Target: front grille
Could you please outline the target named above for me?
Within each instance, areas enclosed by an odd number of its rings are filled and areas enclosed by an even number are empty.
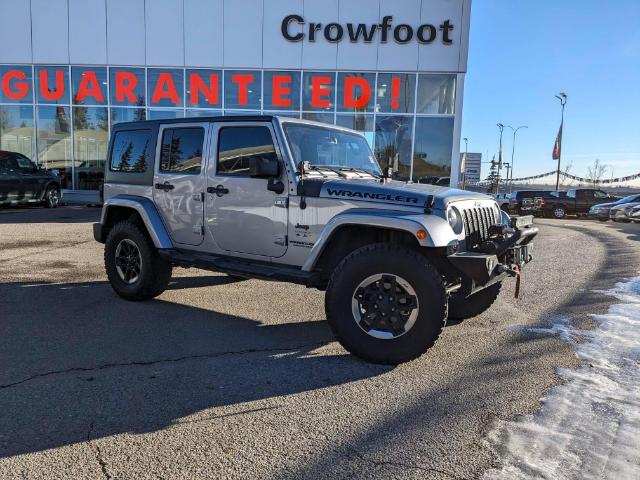
[[[466,238],[466,250],[472,250],[477,249],[484,241],[488,239],[489,234],[489,230],[491,226],[499,223],[499,219],[496,210],[492,207],[486,206],[484,207],[475,207],[462,210],[462,214]]]

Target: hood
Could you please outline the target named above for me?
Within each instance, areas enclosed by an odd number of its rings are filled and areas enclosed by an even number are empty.
[[[392,204],[400,206],[413,206],[422,207],[432,203],[433,208],[444,210],[449,203],[462,200],[489,200],[496,201],[491,197],[484,194],[440,186],[426,184],[406,183],[392,180],[382,184],[379,180],[329,179],[314,179],[305,179],[298,187],[298,194],[311,197],[329,198]]]
[[[609,202],[611,203],[607,203],[597,204],[592,207],[592,209],[600,208],[609,209],[610,209],[619,205],[621,205],[614,202]]]
[[[631,207],[632,208],[639,206],[640,206],[640,202],[631,202],[629,203],[613,205],[612,205],[610,209],[613,210],[624,210]]]

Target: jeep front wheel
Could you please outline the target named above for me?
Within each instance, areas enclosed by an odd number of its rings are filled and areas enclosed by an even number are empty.
[[[417,358],[435,343],[447,320],[447,295],[442,278],[431,263],[421,253],[405,247],[384,243],[365,246],[356,250],[343,259],[331,275],[325,299],[326,314],[330,326],[338,341],[350,352],[370,362],[384,364],[397,364]]]
[[[151,299],[161,294],[166,288],[171,278],[172,270],[172,265],[160,257],[150,240],[135,222],[124,221],[116,224],[111,229],[106,239],[104,257],[106,273],[112,287],[118,295],[128,300],[139,301]]]

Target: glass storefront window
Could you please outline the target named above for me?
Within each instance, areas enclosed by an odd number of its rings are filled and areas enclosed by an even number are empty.
[[[37,133],[38,163],[46,169],[57,171],[62,181],[62,187],[66,189],[72,188],[71,173],[72,150],[71,139],[71,125],[69,107],[65,106],[37,106]]]
[[[409,113],[413,114],[414,110],[415,88],[416,74],[388,73],[379,73],[377,82],[376,93],[376,111],[386,113]]]
[[[336,121],[336,125],[362,132],[369,144],[373,149],[375,137],[374,120],[373,115],[367,114],[337,114]]]
[[[72,103],[76,105],[107,105],[107,89],[108,85],[106,68],[96,67],[72,67],[71,71],[72,81]]]
[[[417,105],[417,113],[430,114],[444,114],[453,115],[455,107],[455,75],[436,75],[420,74],[418,82]]]
[[[64,66],[48,66],[44,67],[36,67],[35,71],[36,79],[36,87],[38,104],[69,104],[70,98],[68,84],[68,67]]]
[[[364,73],[342,72],[338,74],[337,112],[373,112],[375,101],[375,73]]]
[[[263,83],[264,91],[264,110],[283,110],[300,111],[300,106],[301,72],[287,71],[265,71]]]
[[[123,108],[113,107],[110,109],[111,123],[112,125],[118,123],[135,121],[146,120],[146,110],[143,108]]]
[[[200,69],[188,69],[186,72],[186,82],[185,103],[187,107],[202,108],[209,108],[216,107],[221,108],[222,105],[221,100],[222,73],[220,70]]]
[[[109,79],[110,105],[131,106],[145,107],[145,71],[141,68],[109,68]]]
[[[4,66],[0,65],[0,85],[6,86],[6,88],[0,88],[0,103],[33,103],[32,76],[32,67],[28,66]]]
[[[26,156],[35,161],[36,160],[35,149],[35,137],[33,113],[33,108],[31,105],[27,106],[15,105],[0,105],[0,150],[11,151],[21,153]]]
[[[184,110],[156,109],[148,109],[147,119],[152,120],[166,119],[183,118],[184,116]]]
[[[441,177],[450,175],[451,171],[453,132],[454,121],[453,117],[417,117],[416,120],[413,173],[412,180],[418,182],[422,177],[435,176]]]
[[[159,107],[179,107],[183,106],[183,96],[184,82],[182,69],[159,69],[151,68],[147,70],[147,84],[148,106]]]
[[[261,72],[254,70],[229,70],[224,72],[224,89],[225,109],[234,109],[261,110]]]
[[[222,116],[222,110],[204,109],[189,109],[185,112],[187,117],[197,117],[218,116]]]
[[[375,133],[375,153],[382,169],[393,167],[393,178],[398,180],[405,181],[409,180],[411,167],[412,131],[414,118],[412,116],[394,115],[378,115],[376,118]]]
[[[313,72],[303,71],[302,93],[303,97],[303,110],[308,111],[333,111],[335,100],[335,73],[331,72]]]
[[[234,116],[251,115],[259,115],[262,113],[258,110],[224,110],[224,115]]]
[[[97,190],[104,179],[104,169],[108,143],[108,136],[109,120],[107,107],[73,107],[73,123],[74,161],[75,189],[86,190]]]
[[[270,111],[272,112],[268,112],[268,113],[273,115],[287,117],[296,118],[300,119],[300,113],[295,111]]]
[[[334,113],[312,112],[302,112],[302,118],[308,120],[331,124],[334,124]]]

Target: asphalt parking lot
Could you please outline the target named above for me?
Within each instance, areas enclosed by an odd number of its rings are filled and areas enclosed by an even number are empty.
[[[514,280],[509,280],[495,307],[478,317],[448,326],[434,348],[418,360],[393,368],[367,364],[347,354],[333,339],[325,320],[322,293],[299,286],[253,280],[235,281],[224,275],[177,268],[170,288],[156,300],[133,304],[117,297],[106,282],[102,262],[102,246],[92,240],[91,224],[99,215],[99,209],[68,207],[57,209],[0,209],[0,478],[56,479],[203,478],[479,478],[498,458],[484,438],[495,421],[535,411],[543,394],[559,381],[554,370],[578,364],[572,348],[553,336],[530,335],[519,327],[546,325],[559,314],[588,325],[589,314],[605,312],[612,299],[599,293],[621,279],[638,275],[640,255],[640,224],[617,224],[575,220],[541,220],[534,261],[524,273],[521,299],[513,299]]]

